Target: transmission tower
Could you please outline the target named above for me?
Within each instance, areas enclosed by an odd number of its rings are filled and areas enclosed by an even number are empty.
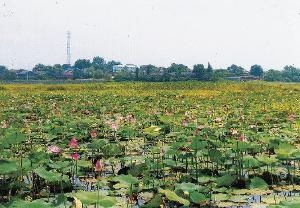
[[[71,41],[71,34],[69,30],[67,33],[67,64],[70,65],[71,65],[71,49],[70,45]]]

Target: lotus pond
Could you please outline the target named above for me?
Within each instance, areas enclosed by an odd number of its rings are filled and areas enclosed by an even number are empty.
[[[290,84],[254,82],[242,83],[220,83],[179,82],[175,83],[118,83],[59,85],[0,85],[0,207],[77,207],[217,207],[256,207],[285,208],[300,207],[300,84]]]

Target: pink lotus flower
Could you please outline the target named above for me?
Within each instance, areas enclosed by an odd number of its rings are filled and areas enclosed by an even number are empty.
[[[118,127],[116,123],[112,123],[111,126],[111,128],[115,131],[116,131]]]
[[[77,153],[73,153],[72,155],[71,153],[71,158],[74,160],[78,160],[80,157],[81,156]]]
[[[182,121],[182,126],[187,127],[188,126],[188,122],[185,120]]]
[[[97,136],[97,131],[96,130],[92,130],[90,133],[91,138],[95,139]]]
[[[58,146],[54,145],[48,147],[48,152],[55,154],[59,154],[61,151],[61,150]]]
[[[104,167],[104,163],[100,160],[97,160],[96,164],[95,165],[95,170],[96,172],[100,172],[103,171]]]
[[[79,146],[78,147],[78,142],[76,138],[74,136],[69,142],[69,147],[74,148],[78,148]]]
[[[128,115],[127,116],[127,121],[130,123],[135,123],[136,121],[134,117],[134,115],[130,114]]]
[[[243,135],[242,134],[239,138],[239,141],[246,142],[247,142],[247,138]]]

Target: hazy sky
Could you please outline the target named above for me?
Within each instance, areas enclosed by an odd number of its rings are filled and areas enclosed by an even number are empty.
[[[126,63],[134,63],[138,65],[151,63],[160,66],[167,66],[172,62],[185,64],[191,66],[196,63],[201,63],[205,64],[209,61],[214,68],[226,67],[234,63],[242,66],[248,69],[252,64],[260,64],[267,69],[272,68],[279,69],[288,64],[300,67],[300,0],[0,0],[0,65],[5,65],[11,68],[31,68],[37,63],[50,64],[66,62],[66,31],[70,30],[72,34],[71,48],[72,52],[72,62],[79,58],[91,58],[99,55],[108,60],[114,59]]]

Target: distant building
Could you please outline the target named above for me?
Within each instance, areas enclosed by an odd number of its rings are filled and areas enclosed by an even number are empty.
[[[127,71],[131,72],[135,72],[135,70],[139,67],[133,64],[128,64],[124,65],[120,64],[121,65],[114,65],[113,68],[113,72]]]
[[[17,80],[18,79],[27,80],[31,80],[36,78],[37,74],[31,71],[23,69],[18,69],[20,70],[15,70]]]
[[[73,79],[73,70],[67,70],[65,71],[64,71],[62,76],[63,76],[64,79]]]
[[[245,81],[256,80],[260,80],[260,78],[256,76],[248,75],[244,76],[237,76],[227,77],[224,79],[235,81]]]

